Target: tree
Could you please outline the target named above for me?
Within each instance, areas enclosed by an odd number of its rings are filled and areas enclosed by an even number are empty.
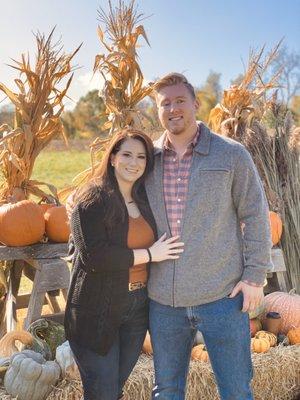
[[[105,106],[102,98],[98,94],[98,90],[92,90],[84,96],[80,98],[75,107],[73,111],[69,111],[64,113],[62,118],[65,130],[67,135],[72,137],[76,136],[81,137],[93,137],[101,135],[104,131],[102,130],[102,126],[106,120],[106,117],[104,116]]]
[[[222,92],[220,81],[221,74],[211,70],[205,82],[196,92],[196,96],[200,104],[199,109],[197,115],[197,119],[206,122],[208,121],[209,114],[212,108],[220,101]]]
[[[300,92],[300,53],[293,52],[288,50],[289,49],[285,46],[279,50],[278,55],[273,62],[273,73],[279,72],[281,69],[281,74],[278,81],[279,85],[281,86],[279,90],[281,95],[282,101],[289,106],[291,102],[292,98]]]

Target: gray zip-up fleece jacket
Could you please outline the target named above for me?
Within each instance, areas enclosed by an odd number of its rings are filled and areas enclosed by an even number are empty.
[[[168,260],[151,265],[148,289],[150,298],[162,304],[177,307],[198,305],[214,301],[227,296],[239,280],[248,280],[262,285],[267,271],[272,269],[271,254],[272,245],[269,226],[268,207],[261,181],[250,154],[240,143],[213,133],[201,122],[201,131],[199,140],[193,151],[193,155],[186,206],[182,223],[181,241],[185,243],[184,251],[178,260]],[[146,191],[157,225],[159,238],[165,231],[171,237],[163,195],[163,152],[164,134],[155,143],[155,165],[153,173],[146,179]],[[245,225],[243,236],[240,225],[242,221]]]

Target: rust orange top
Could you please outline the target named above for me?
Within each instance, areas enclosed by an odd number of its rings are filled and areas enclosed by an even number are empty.
[[[154,242],[154,234],[152,229],[141,214],[138,218],[129,217],[129,225],[127,241],[128,248],[133,249],[142,249],[150,247]],[[146,263],[129,267],[129,283],[141,282],[146,283],[148,277],[147,272],[147,268]]]

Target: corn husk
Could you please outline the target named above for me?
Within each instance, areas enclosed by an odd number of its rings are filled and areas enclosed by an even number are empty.
[[[3,179],[0,185],[0,202],[17,201],[33,195],[50,200],[57,197],[56,188],[52,185],[31,179],[34,164],[37,156],[48,144],[53,139],[62,134],[65,140],[62,124],[60,120],[60,116],[64,108],[63,102],[73,78],[71,62],[80,47],[70,54],[63,53],[60,42],[53,44],[53,37],[54,29],[48,37],[39,33],[35,35],[37,50],[35,62],[32,67],[29,55],[22,54],[20,61],[14,60],[11,66],[21,75],[14,80],[18,90],[14,91],[0,83],[0,89],[9,99],[14,106],[15,110],[14,127],[5,124],[0,127],[0,165],[0,169]],[[43,190],[43,186],[47,187],[50,195]],[[62,82],[67,79],[66,83]]]

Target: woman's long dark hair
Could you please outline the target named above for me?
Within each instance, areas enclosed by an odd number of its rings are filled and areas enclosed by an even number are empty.
[[[132,199],[142,208],[144,203],[144,190],[143,185],[145,178],[153,168],[154,158],[153,144],[151,139],[141,131],[131,128],[127,128],[115,134],[103,156],[103,157],[92,181],[77,194],[74,201],[81,203],[83,207],[99,202],[105,195],[106,199],[105,221],[109,229],[112,229],[115,224],[125,220],[126,210],[123,197],[120,192],[117,180],[115,176],[114,168],[111,164],[111,155],[117,154],[120,149],[122,144],[128,139],[132,139],[140,141],[144,145],[146,156],[146,166],[143,174],[134,184],[132,190]]]

